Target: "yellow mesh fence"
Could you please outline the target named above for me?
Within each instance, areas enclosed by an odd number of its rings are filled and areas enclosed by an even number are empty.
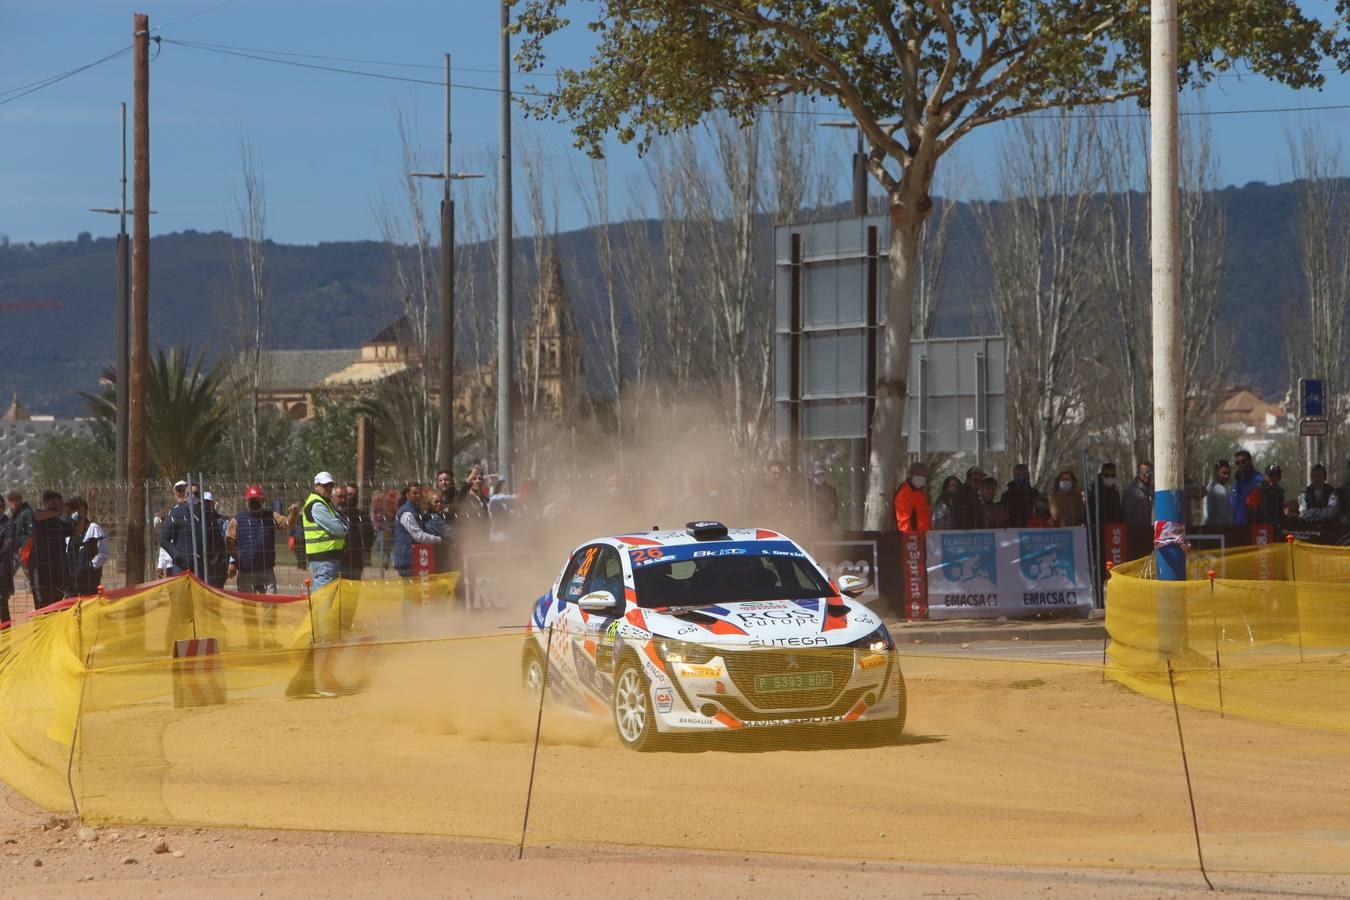
[[[643,657],[622,649],[607,659],[591,631],[450,636],[453,582],[341,584],[306,600],[275,605],[274,623],[240,601],[183,579],[125,597],[86,601],[19,626],[0,652],[0,776],[40,804],[94,821],[441,834],[539,846],[601,843],[932,862],[1186,868],[1195,866],[1195,843],[1166,669],[1135,691],[1140,671],[1116,660],[1105,666],[874,651],[869,648],[797,649],[687,662],[707,679],[684,684],[692,708],[712,703],[717,715],[690,715],[691,734],[664,734],[656,752],[635,752],[620,739],[618,681]],[[1344,872],[1350,869],[1350,743],[1340,732],[1182,708],[1199,825],[1211,867],[1242,871]],[[1279,660],[1247,671],[1299,680],[1331,666],[1329,646],[1297,660],[1297,642],[1280,637],[1292,617],[1268,613],[1253,639]],[[1271,601],[1237,592],[1214,608],[1223,650],[1235,625]],[[1187,704],[1206,708],[1213,672],[1197,663],[1177,680]],[[1224,661],[1225,705],[1257,705],[1263,686],[1230,673]],[[217,640],[220,653],[173,658],[173,641]],[[814,705],[818,722],[768,727],[783,711]],[[1158,630],[1134,621],[1136,641],[1158,643]],[[1209,595],[1208,581],[1169,587]],[[671,699],[648,690],[646,711]],[[876,722],[860,712],[890,710]]]
[[[1180,702],[1195,707],[1278,722],[1350,731],[1350,549],[1296,543],[1190,556],[1187,582],[1155,581],[1151,560],[1136,561],[1114,569],[1107,588],[1107,627],[1111,640],[1112,678],[1158,699],[1169,699],[1168,666],[1170,662]]]

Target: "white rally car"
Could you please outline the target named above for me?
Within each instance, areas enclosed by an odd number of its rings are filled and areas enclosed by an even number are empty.
[[[550,592],[535,602],[521,668],[525,686],[537,695],[546,686],[551,697],[583,712],[612,716],[621,742],[638,750],[653,749],[669,735],[795,725],[870,725],[898,737],[906,717],[906,694],[895,645],[880,618],[854,599],[867,585],[863,579],[844,575],[837,587],[801,546],[777,532],[761,529],[729,529],[717,522],[698,522],[681,531],[660,531],[599,538],[574,551]]]

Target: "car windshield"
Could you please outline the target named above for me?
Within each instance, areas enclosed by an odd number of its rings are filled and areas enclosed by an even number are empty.
[[[719,555],[657,563],[635,568],[634,574],[639,606],[644,608],[712,605],[737,601],[809,599],[831,595],[831,589],[815,568],[803,556],[763,555]]]

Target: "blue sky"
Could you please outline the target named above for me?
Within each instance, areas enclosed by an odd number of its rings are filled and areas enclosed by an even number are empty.
[[[241,138],[247,136],[266,174],[271,237],[301,243],[378,237],[374,207],[397,190],[399,151],[393,111],[396,105],[415,118],[427,169],[440,169],[443,94],[440,88],[298,69],[165,44],[152,65],[152,143],[154,232],[225,229],[234,219],[234,192],[239,180]],[[108,0],[0,0],[0,92],[91,61],[130,44],[132,8],[148,13],[165,38],[346,57],[400,61],[437,67],[447,49],[454,57],[456,83],[489,88],[496,85],[498,8],[495,0],[238,0],[213,9],[218,0],[135,0],[131,6]],[[89,206],[115,206],[118,186],[118,102],[131,99],[131,60],[128,54],[0,108],[0,231],[15,240],[69,240],[82,230],[111,235],[116,219],[86,212]],[[1288,180],[1285,129],[1295,121],[1288,113],[1210,117],[1224,184]],[[1204,107],[1211,111],[1350,103],[1350,79],[1336,74],[1323,92],[1294,92],[1254,78],[1224,78],[1204,93]],[[456,169],[482,171],[495,162],[497,94],[464,88],[455,92]],[[537,136],[561,177],[561,225],[569,228],[585,223],[566,176],[570,137],[563,125],[530,123],[516,111],[516,137]],[[961,152],[961,170],[982,173],[994,165],[1005,132],[997,126],[975,137]],[[610,152],[616,210],[641,165],[632,149],[615,145]],[[580,64],[589,49],[588,35],[578,27],[554,42],[550,64]],[[1350,129],[1350,110],[1314,113],[1325,135],[1342,140]],[[820,147],[843,162],[852,139],[844,133],[821,128]],[[439,81],[438,69],[401,69],[313,61]],[[524,185],[517,172],[517,210],[524,209]],[[841,171],[838,200],[846,197],[846,175]]]

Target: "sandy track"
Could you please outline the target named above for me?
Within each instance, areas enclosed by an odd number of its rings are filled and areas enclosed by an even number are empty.
[[[411,890],[435,894],[531,894],[592,884],[600,894],[684,892],[691,881],[736,895],[818,896],[822,884],[862,895],[904,891],[985,895],[1152,896],[1204,886],[1193,873],[1194,845],[1171,708],[1103,681],[1098,669],[1021,662],[909,657],[904,665],[912,703],[907,739],[899,743],[822,744],[819,731],[690,746],[680,753],[635,754],[618,747],[606,725],[546,711],[524,864],[515,864],[501,844],[423,837],[218,831],[213,827],[247,822],[257,827],[440,834],[509,843],[519,839],[532,747],[533,713],[515,693],[518,639],[460,643],[452,659],[435,643],[385,658],[368,693],[334,700],[287,701],[266,688],[236,697],[225,707],[179,711],[154,703],[86,716],[76,780],[89,819],[143,819],[207,830],[105,825],[122,836],[84,848],[72,831],[40,831],[41,814],[14,812],[3,886],[77,897],[59,887],[91,875],[105,888],[154,877],[175,893],[329,896]],[[1337,874],[1350,866],[1350,737],[1186,711],[1183,716],[1207,857],[1214,870]],[[1268,878],[1224,875],[1244,887],[1350,894],[1342,877]],[[147,854],[148,845],[162,832],[185,857]],[[612,845],[736,851],[715,857]],[[592,848],[565,854],[547,848],[565,844]],[[116,868],[128,852],[140,861]],[[1172,873],[1128,874],[1149,867]]]

